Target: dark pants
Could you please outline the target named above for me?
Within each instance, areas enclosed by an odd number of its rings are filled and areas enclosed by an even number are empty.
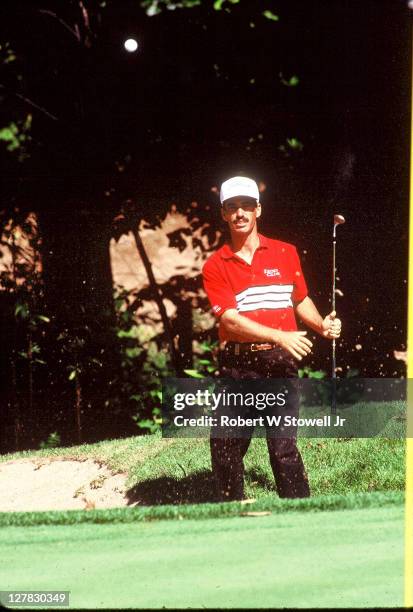
[[[220,377],[236,380],[251,380],[263,378],[298,378],[296,362],[286,351],[278,347],[267,351],[246,352],[235,356],[231,350],[222,350],[219,357]],[[210,443],[212,468],[217,484],[220,500],[227,501],[244,499],[244,468],[243,459],[249,446],[253,429],[244,438],[230,437],[211,437]],[[297,498],[310,496],[308,480],[300,453],[297,447],[295,436],[285,438],[271,436],[271,432],[267,428],[267,444],[270,461],[279,496],[285,498]],[[298,415],[298,402],[296,408]]]

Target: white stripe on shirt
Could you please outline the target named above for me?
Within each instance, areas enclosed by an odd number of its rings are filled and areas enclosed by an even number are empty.
[[[275,310],[280,309],[284,309],[293,306],[291,299],[287,300],[279,301],[278,300],[270,301],[263,301],[245,304],[242,304],[237,307],[238,312],[243,312],[259,310],[264,309]]]
[[[238,312],[243,312],[264,309],[283,309],[293,306],[291,297],[294,285],[274,284],[269,285],[250,287],[236,295],[237,306]]]
[[[247,288],[247,289],[235,295],[237,303],[238,303],[248,297],[256,295],[265,295],[269,294],[275,298],[279,294],[288,294],[290,297],[293,290],[293,285],[291,284],[286,285],[280,284],[275,284],[271,285],[257,286]]]

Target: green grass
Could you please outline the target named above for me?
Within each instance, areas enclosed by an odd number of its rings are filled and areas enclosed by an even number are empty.
[[[204,503],[214,501],[213,486],[210,464],[209,443],[208,439],[162,439],[158,433],[154,435],[104,441],[94,444],[72,447],[23,452],[1,456],[2,461],[18,458],[51,457],[61,457],[77,459],[89,458],[104,462],[113,470],[127,473],[128,496],[131,503],[138,502],[142,505],[185,503]],[[370,438],[356,439],[329,439],[301,438],[298,442],[308,474],[313,495],[344,495],[357,492],[390,491],[404,491],[405,439]],[[274,481],[269,462],[265,439],[254,438],[246,456],[246,495],[259,500],[276,496]]]
[[[129,500],[141,502],[136,507],[85,511],[0,513],[0,544],[3,553],[2,590],[71,590],[71,608],[172,608],[397,607],[403,604],[403,519],[405,440],[377,438],[355,439],[300,439],[299,444],[309,476],[313,497],[306,499],[279,499],[276,494],[265,439],[253,439],[246,457],[246,493],[257,500],[251,504],[213,502],[208,439],[163,439],[158,434],[71,447],[17,453],[0,457],[0,461],[22,458],[58,457],[76,459],[90,458],[106,464],[114,471],[126,472]],[[251,516],[250,512],[266,512],[266,515]]]
[[[223,503],[185,504],[160,505],[126,508],[116,508],[85,511],[81,510],[29,512],[0,512],[0,527],[14,527],[42,525],[74,525],[82,523],[94,523],[98,524],[115,523],[130,523],[155,520],[188,519],[201,520],[205,519],[243,516],[247,513],[265,511],[274,514],[283,514],[293,512],[331,511],[392,506],[401,506],[404,501],[404,493],[396,491],[390,492],[358,493],[344,495],[326,495],[301,499],[281,499],[275,496],[267,496],[255,501]]]
[[[398,505],[347,510],[274,514],[268,516],[221,519],[162,521],[127,524],[87,524],[0,528],[0,545],[3,553],[2,590],[70,590],[71,608],[138,609],[185,608],[233,608],[390,607],[403,606],[403,507]]]

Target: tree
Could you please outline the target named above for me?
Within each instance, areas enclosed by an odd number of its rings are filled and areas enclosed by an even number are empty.
[[[117,414],[117,429],[105,419],[104,399],[106,387],[101,380],[110,380],[112,370],[118,368],[116,343],[109,326],[114,322],[112,282],[108,248],[109,239],[137,227],[141,218],[155,225],[173,200],[185,210],[193,199],[210,202],[216,197],[209,190],[219,176],[241,168],[254,150],[255,164],[262,164],[269,147],[288,162],[301,146],[284,111],[287,101],[299,80],[293,71],[282,71],[274,52],[280,46],[277,38],[278,16],[271,8],[234,0],[209,2],[186,0],[176,4],[167,0],[119,3],[112,1],[74,1],[63,4],[50,1],[7,3],[3,5],[1,44],[3,67],[1,90],[3,109],[1,119],[2,160],[7,170],[4,221],[35,212],[40,227],[45,316],[49,317],[49,353],[59,365],[45,377],[43,384],[57,387],[58,402],[67,366],[74,381],[82,377],[83,403],[92,405],[86,436],[128,431],[129,415]],[[121,48],[126,35],[135,35],[139,42],[138,53],[128,54]],[[211,220],[211,210],[202,205],[195,210],[200,225]],[[272,119],[275,111],[287,118],[282,127]],[[85,377],[80,363],[97,362]],[[100,413],[103,431],[92,433]],[[269,121],[273,132],[271,144],[266,141]],[[74,336],[78,342],[68,342],[62,352],[63,339]],[[228,146],[238,153],[227,160]],[[281,154],[276,148],[283,142]]]

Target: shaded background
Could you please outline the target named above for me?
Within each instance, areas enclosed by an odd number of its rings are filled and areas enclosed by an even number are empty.
[[[411,14],[404,1],[337,1],[199,2],[46,2],[2,2],[0,20],[2,61],[0,126],[18,125],[22,139],[14,151],[7,140],[0,141],[4,183],[2,209],[3,225],[34,212],[39,220],[42,288],[36,305],[51,321],[43,343],[49,372],[36,374],[37,405],[24,408],[36,433],[21,433],[19,445],[32,445],[48,432],[55,418],[69,443],[73,437],[73,420],[64,420],[62,404],[73,402],[73,389],[68,386],[67,366],[73,359],[73,341],[62,350],[57,338],[82,335],[82,411],[87,410],[84,440],[137,431],[121,401],[110,415],[104,405],[115,369],[122,376],[120,352],[113,331],[115,317],[108,243],[144,221],[155,226],[173,203],[182,212],[210,224],[209,232],[222,229],[215,187],[231,175],[243,173],[263,184],[261,232],[297,244],[312,297],[323,314],[328,313],[331,296],[333,213],[344,214],[347,223],[338,229],[338,285],[337,309],[343,321],[343,338],[338,347],[338,365],[366,377],[406,375],[404,365],[394,359],[393,349],[405,349],[407,316],[408,182],[410,97]],[[14,411],[16,387],[27,393],[27,368],[23,363],[10,370],[10,358],[26,337],[28,330],[15,322],[16,294],[9,290],[2,293],[3,389],[3,448],[10,448],[9,437],[16,439]],[[319,339],[309,366],[330,372],[330,344]],[[139,41],[139,51],[128,55],[122,44],[130,35]],[[181,288],[199,291],[200,281],[179,280]],[[172,333],[183,333],[182,321],[172,321]],[[98,355],[101,365],[95,370],[89,364]],[[22,129],[29,112],[31,116],[30,129]]]

